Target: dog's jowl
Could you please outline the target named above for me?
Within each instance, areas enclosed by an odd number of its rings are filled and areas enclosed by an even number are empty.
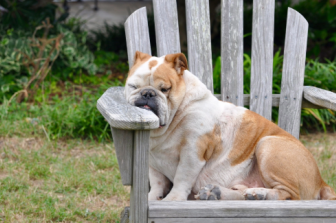
[[[151,111],[158,116],[160,123],[160,128],[151,131],[150,136],[149,176],[151,189],[149,193],[149,200],[185,200],[192,198],[204,200],[236,200],[240,199],[259,200],[286,200],[311,199],[336,200],[336,194],[322,179],[315,160],[309,151],[294,137],[270,121],[255,113],[243,107],[236,106],[230,103],[219,101],[196,76],[189,72],[186,58],[182,53],[168,55],[158,58],[136,51],[134,66],[130,69],[124,92],[127,100],[131,104]]]

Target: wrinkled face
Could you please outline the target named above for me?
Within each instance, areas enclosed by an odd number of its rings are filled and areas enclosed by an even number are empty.
[[[176,111],[184,96],[185,90],[185,84],[182,76],[185,69],[187,69],[187,62],[185,57],[182,53],[176,54],[171,54],[158,58],[137,51],[135,55],[134,64],[132,68],[130,69],[126,83],[125,90],[125,95],[128,102],[132,105],[149,110],[159,117],[160,122],[160,126],[164,126],[169,122],[171,111]]]

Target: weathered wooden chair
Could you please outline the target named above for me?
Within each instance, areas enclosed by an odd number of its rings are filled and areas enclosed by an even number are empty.
[[[253,0],[253,17],[251,91],[250,95],[243,95],[243,0],[222,0],[221,51],[222,64],[221,83],[221,95],[216,95],[220,100],[228,101],[240,106],[249,105],[252,110],[271,120],[271,107],[279,107],[279,126],[299,138],[301,108],[320,108],[325,107],[336,111],[336,94],[313,87],[303,87],[308,27],[307,21],[297,12],[289,7],[288,11],[287,26],[281,91],[280,95],[272,95],[272,71],[274,16],[274,0]],[[148,222],[152,223],[185,222],[319,222],[336,222],[336,202],[330,201],[189,201],[177,202],[147,201],[149,187],[148,182],[148,162],[149,134],[151,129],[159,128],[159,120],[152,112],[129,105],[124,98],[122,87],[114,87],[107,90],[96,105],[111,127],[123,185],[132,185],[131,194],[131,204],[129,214],[125,211],[122,222]],[[192,73],[199,77],[209,89],[213,90],[209,10],[209,0],[186,0],[186,8],[189,68]],[[156,33],[157,51],[157,56],[180,52],[180,47],[176,0],[153,0]],[[133,13],[125,23],[129,64],[130,68],[133,63],[133,58],[136,50],[151,54],[146,8],[141,8]]]

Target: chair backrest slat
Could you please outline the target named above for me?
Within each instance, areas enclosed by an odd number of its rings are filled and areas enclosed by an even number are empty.
[[[212,64],[211,38],[210,25],[209,0],[186,0],[186,12],[187,32],[188,52],[188,56],[189,70],[195,75],[213,92],[213,79],[212,75],[213,71]]]
[[[308,23],[301,15],[292,9],[288,9],[288,14],[283,73],[279,114],[279,126],[298,138],[300,125],[300,120],[307,39]],[[272,102],[274,20],[274,12],[275,4],[274,0],[253,0],[252,58],[251,75],[250,109],[271,120]],[[240,106],[244,106],[243,83],[243,0],[222,0],[221,51],[221,75],[222,83],[221,96],[222,100],[230,102]],[[209,4],[209,0],[186,0],[186,11],[188,46],[188,54],[189,68],[213,93],[212,61]],[[180,46],[176,0],[153,0],[158,56],[180,52]],[[130,68],[133,64],[133,58],[136,50],[151,54],[146,8],[141,8],[132,14],[125,23],[127,46]]]
[[[243,0],[222,0],[221,9],[222,10],[221,17],[221,97],[223,101],[230,102],[239,106],[244,106],[243,89]]]
[[[134,56],[136,51],[140,51],[147,54],[151,55],[151,51],[149,33],[147,15],[146,7],[143,7],[134,12],[131,16],[129,16],[125,23],[125,29],[127,45],[127,50],[129,65],[130,69],[133,65],[134,61]]]
[[[253,15],[252,38],[251,84],[250,89],[251,89],[250,96],[250,110],[251,110],[261,115],[270,120],[271,120],[272,108],[272,88],[273,66],[273,50],[274,28],[274,20],[275,0],[253,0]]]
[[[281,91],[278,125],[282,128],[290,133],[297,138],[299,138],[300,122],[302,100],[305,65],[307,43],[308,27],[308,23],[302,15],[293,9],[289,8],[288,10],[287,21],[284,55],[284,60],[282,76]]]
[[[156,42],[157,50],[157,56],[159,57],[168,54],[177,53],[181,52],[179,32],[178,21],[177,9],[177,5],[176,0],[153,0],[153,4],[155,23]]]

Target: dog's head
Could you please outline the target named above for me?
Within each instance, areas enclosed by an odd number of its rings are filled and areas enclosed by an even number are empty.
[[[183,77],[184,70],[188,69],[186,57],[181,53],[167,55],[159,58],[157,57],[151,57],[150,55],[137,51],[135,54],[134,63],[133,67],[130,69],[126,83],[125,90],[125,95],[128,102],[132,105],[149,110],[158,116],[160,121],[160,126],[165,126],[169,120],[171,111],[176,111],[184,96],[185,92],[185,85]]]

